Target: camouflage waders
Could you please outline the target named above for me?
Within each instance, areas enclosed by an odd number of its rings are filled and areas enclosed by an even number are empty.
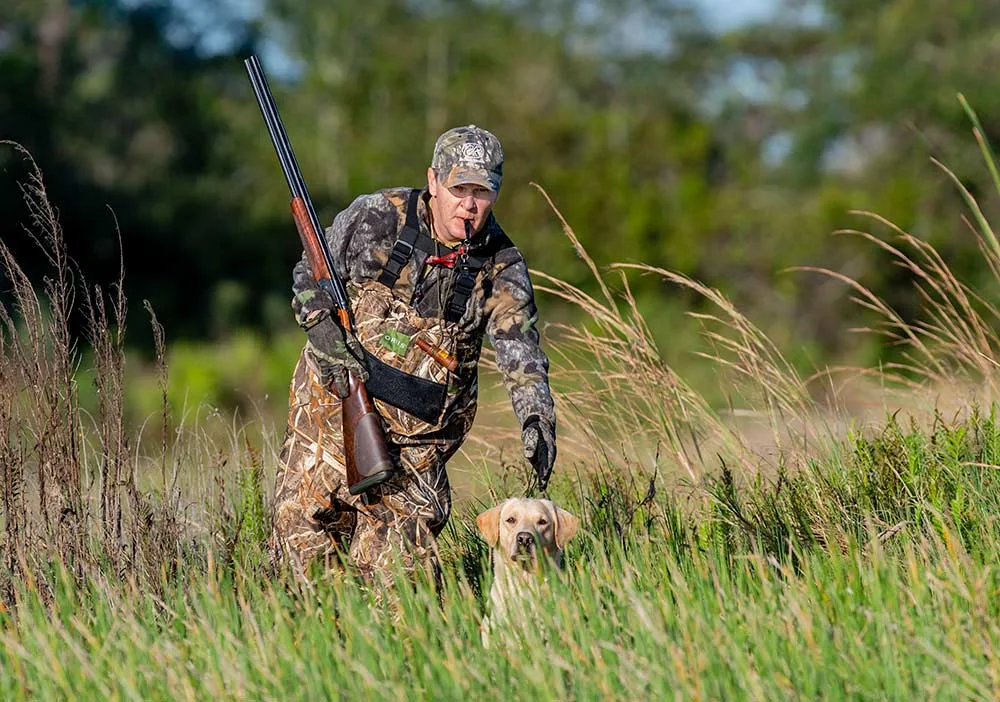
[[[345,554],[366,578],[386,567],[391,559],[401,558],[405,568],[414,569],[419,566],[437,568],[434,538],[443,528],[450,512],[451,500],[445,462],[456,447],[433,444],[389,446],[401,469],[398,475],[380,488],[381,499],[365,506],[360,497],[348,494],[344,461],[340,400],[322,386],[305,353],[301,354],[291,387],[289,426],[280,455],[275,500],[273,545],[278,562],[286,562],[302,577],[311,561],[320,559],[326,569],[339,567],[339,559]]]
[[[435,407],[413,409],[425,415],[422,419],[376,398],[375,403],[386,427],[390,450],[399,474],[376,490],[379,498],[368,501],[349,494],[347,487],[340,399],[323,386],[311,355],[305,348],[300,355],[290,389],[288,429],[282,449],[276,486],[273,542],[278,563],[286,561],[303,577],[311,561],[321,559],[327,569],[338,566],[344,554],[366,579],[385,572],[390,563],[399,562],[406,571],[424,570],[433,577],[438,571],[435,539],[447,522],[451,505],[450,487],[445,467],[471,427],[476,404],[462,405],[458,385],[448,385],[449,371],[409,342],[418,334],[461,358],[460,332],[455,324],[422,318],[378,282],[348,286],[357,320],[357,337],[369,355],[369,366],[379,362],[443,388],[444,394]]]

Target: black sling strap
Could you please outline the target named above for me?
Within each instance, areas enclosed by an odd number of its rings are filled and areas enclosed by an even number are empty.
[[[408,199],[404,226],[397,239],[392,249],[380,275],[378,281],[389,288],[393,289],[403,268],[409,261],[415,248],[420,248],[427,251],[433,251],[433,243],[430,237],[421,232],[417,215],[417,205],[420,195],[420,190],[413,189],[410,194]]]
[[[453,287],[451,298],[446,311],[446,319],[450,322],[458,322],[464,314],[468,300],[475,288],[475,283],[478,273],[485,265],[487,257],[479,255],[466,255],[461,257]]]
[[[366,385],[371,396],[396,407],[430,424],[434,424],[439,420],[447,399],[448,385],[434,382],[404,373],[384,363],[366,351],[366,360],[371,375]],[[401,272],[411,258],[415,248],[430,254],[437,253],[434,239],[421,232],[416,208],[422,191],[413,189],[408,198],[404,224],[377,281],[392,290],[398,281]],[[467,303],[474,290],[477,275],[498,251],[514,245],[501,231],[500,236],[491,236],[485,246],[460,255],[451,295],[445,314],[447,321],[458,322],[464,314]],[[442,432],[455,431],[447,427]]]

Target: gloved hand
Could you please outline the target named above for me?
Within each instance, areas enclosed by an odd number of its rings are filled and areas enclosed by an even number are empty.
[[[536,473],[538,490],[545,491],[551,475],[556,455],[555,430],[551,423],[532,414],[526,421],[522,429],[522,441],[525,457],[530,460]]]
[[[308,338],[308,346],[319,366],[321,378],[325,385],[332,386],[341,399],[347,397],[349,391],[348,372],[354,375],[362,382],[366,381],[369,375],[364,363],[365,356],[361,345],[353,334],[345,330],[335,319],[330,310],[321,310],[311,314],[305,321],[304,325]]]

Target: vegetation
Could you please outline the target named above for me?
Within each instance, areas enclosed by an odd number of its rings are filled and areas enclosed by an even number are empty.
[[[993,400],[994,366],[987,355],[997,342],[993,309],[981,291],[960,281],[931,245],[901,231],[895,244],[870,237],[911,268],[926,304],[912,326],[861,284],[853,283],[860,302],[883,314],[879,329],[901,342],[900,364],[886,366],[867,390],[899,405],[894,414],[844,430],[834,374],[802,379],[774,343],[719,292],[674,271],[643,269],[704,298],[714,311],[694,316],[704,325],[705,361],[720,370],[730,405],[720,412],[663,360],[624,276],[620,295],[613,293],[567,223],[564,232],[595,275],[599,298],[552,276],[540,287],[578,307],[587,324],[562,328],[553,358],[567,454],[551,495],[585,524],[539,617],[531,619],[506,650],[482,648],[478,636],[490,578],[486,547],[473,528],[476,509],[522,489],[526,466],[510,464],[476,498],[463,504],[442,540],[446,580],[440,600],[431,583],[398,581],[395,598],[379,598],[348,576],[305,586],[271,570],[268,554],[268,467],[276,444],[270,425],[234,424],[228,432],[204,431],[217,414],[160,432],[160,449],[149,454],[125,428],[122,291],[82,288],[98,411],[81,411],[76,368],[81,358],[67,331],[74,301],[59,224],[38,172],[25,191],[41,243],[51,252],[52,274],[40,298],[5,245],[0,252],[17,304],[3,310],[0,405],[3,498],[0,577],[0,691],[5,699],[88,697],[166,699],[369,696],[384,699],[463,699],[471,695],[590,699],[626,696],[700,698],[991,698],[998,694],[996,574],[1000,423]],[[984,262],[999,273],[994,231],[983,217],[978,236]],[[952,413],[940,391],[974,382]],[[763,444],[740,419],[749,412],[770,434]],[[163,397],[168,383],[161,333],[155,324]],[[810,385],[829,386],[831,400],[816,402]]]
[[[643,0],[604,3],[374,0],[358,8],[271,0],[253,19],[233,13],[219,43],[169,4],[96,1],[22,4],[0,22],[0,136],[16,140],[3,149],[5,222],[0,266],[0,699],[439,698],[990,699],[1000,696],[997,578],[1000,424],[997,408],[1000,253],[996,231],[995,96],[981,91],[992,57],[991,4],[787,2],[773,20],[713,33],[679,2]],[[289,372],[302,333],[288,327],[286,271],[298,253],[284,197],[237,59],[250,50],[262,52],[281,80],[279,101],[325,219],[359,191],[420,179],[433,136],[452,122],[481,121],[500,132],[511,158],[500,213],[535,268],[560,420],[560,462],[550,496],[583,520],[549,600],[508,649],[483,649],[478,632],[490,581],[487,548],[473,528],[476,511],[529,484],[503,393],[492,386],[487,353],[483,405],[475,432],[452,472],[459,504],[441,543],[446,585],[439,599],[430,583],[399,581],[394,598],[379,598],[348,576],[305,586],[272,569],[267,549],[270,489]],[[638,22],[649,42],[625,40]]]
[[[887,300],[910,323],[920,304],[906,270],[890,265],[882,251],[829,237],[830,231],[858,225],[848,209],[869,209],[940,248],[965,281],[985,283],[975,245],[951,226],[965,205],[930,158],[947,163],[992,218],[991,185],[955,95],[962,91],[981,112],[986,138],[997,137],[996,99],[989,82],[995,9],[987,3],[821,2],[778,1],[774,14],[720,31],[687,0],[519,0],[438,0],[421,3],[385,0],[338,6],[310,2],[188,3],[160,0],[19,3],[0,20],[0,137],[24,144],[41,166],[67,232],[67,252],[93,280],[109,288],[125,261],[129,352],[152,362],[148,318],[140,302],[148,299],[167,333],[168,354],[176,342],[206,366],[219,354],[204,345],[253,335],[262,358],[289,365],[284,335],[294,331],[288,308],[290,268],[300,254],[283,185],[240,60],[250,52],[261,54],[321,219],[326,222],[360,192],[398,184],[420,184],[436,134],[455,123],[479,122],[500,134],[509,158],[498,214],[533,266],[595,295],[594,279],[559,233],[559,224],[530,183],[538,183],[551,195],[596,261],[636,262],[685,274],[721,291],[782,346],[800,372],[837,362],[868,363],[893,351],[842,331],[867,319],[846,299],[843,286],[803,273],[775,276],[790,266],[823,266],[848,273]],[[665,288],[654,276],[631,276],[632,291],[668,361],[685,367],[697,337],[675,334],[685,311],[704,302],[698,295]],[[31,221],[15,184],[31,169],[13,150],[1,150],[0,198],[5,216],[4,240],[35,281],[47,265],[17,226]],[[253,377],[218,374],[207,394],[227,410],[260,385]],[[577,310],[546,297],[544,319],[571,321]]]

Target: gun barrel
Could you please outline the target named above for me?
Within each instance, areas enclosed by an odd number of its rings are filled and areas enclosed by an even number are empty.
[[[326,241],[323,228],[308,193],[307,188],[261,65],[259,59],[252,54],[244,62],[256,99],[288,185],[292,199],[292,209],[306,250],[322,257],[312,268],[320,286],[330,292],[339,308],[349,312],[350,306],[346,290],[335,270],[332,256]],[[325,263],[326,271],[318,270],[323,268]],[[305,227],[312,231],[302,231]]]

